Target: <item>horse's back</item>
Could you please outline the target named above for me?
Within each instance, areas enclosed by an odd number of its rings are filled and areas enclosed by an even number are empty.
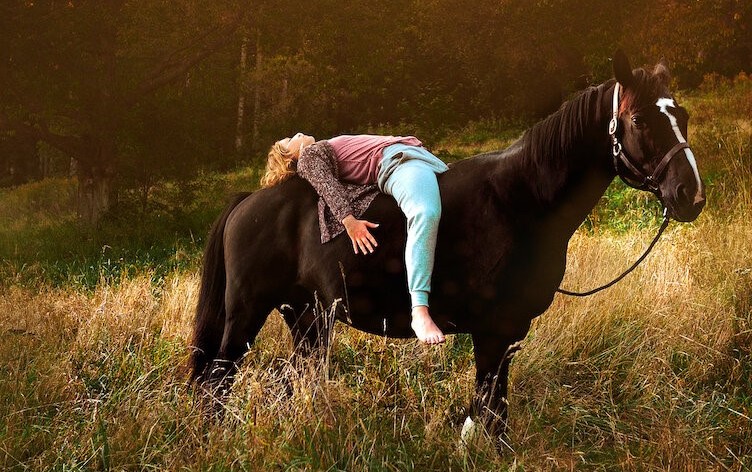
[[[281,184],[255,192],[239,205],[228,218],[225,235],[225,244],[228,281],[253,292],[264,291],[277,303],[288,303],[283,296],[291,286],[303,288],[326,305],[339,300],[346,305],[348,322],[365,331],[394,336],[412,335],[409,325],[410,304],[404,260],[406,237],[406,220],[393,198],[383,194],[379,194],[361,218],[380,224],[372,231],[379,244],[373,254],[354,254],[349,238],[344,233],[325,244],[321,243],[318,216],[318,196],[308,182],[295,175]],[[439,232],[432,301],[436,315],[448,331],[455,331],[451,326],[461,328],[473,318],[485,315],[489,307],[516,289],[526,268],[514,256],[514,248],[520,238],[511,219],[518,219],[510,207],[499,209],[491,200],[494,190],[483,183],[491,168],[498,163],[498,156],[480,156],[454,165],[438,178],[444,210]],[[459,312],[469,319],[457,320]],[[523,259],[529,262],[528,253]],[[509,273],[506,278],[500,271]]]
[[[272,187],[259,190],[250,195],[236,207],[228,217],[224,234],[225,261],[228,283],[253,291],[270,290],[272,285],[279,286],[293,284],[298,270],[299,248],[318,226],[316,222],[316,204],[317,198],[312,188],[301,179],[294,177]]]

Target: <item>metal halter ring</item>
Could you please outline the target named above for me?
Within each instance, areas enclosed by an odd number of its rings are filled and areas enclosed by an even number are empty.
[[[615,157],[620,155],[622,151],[622,147],[620,142],[616,141],[613,145],[613,154]]]
[[[615,114],[610,121],[609,126],[609,135],[614,136],[615,136],[617,130],[618,124],[617,116]],[[617,93],[616,90],[615,93]]]

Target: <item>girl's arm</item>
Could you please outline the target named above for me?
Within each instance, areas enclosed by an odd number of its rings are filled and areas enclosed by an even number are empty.
[[[297,169],[298,174],[309,182],[314,188],[319,196],[323,198],[337,220],[341,222],[345,217],[353,213],[347,197],[347,192],[342,182],[338,180],[338,172],[332,156],[328,155],[333,151],[326,144],[319,142],[304,148],[298,160]]]
[[[360,251],[364,254],[372,253],[377,244],[376,240],[369,230],[378,226],[377,224],[355,218],[347,196],[347,192],[341,181],[337,177],[338,173],[332,156],[328,155],[332,149],[323,143],[314,143],[304,149],[298,161],[297,172],[313,186],[319,196],[323,198],[337,220],[341,222],[352,242],[355,255]]]
[[[375,228],[379,226],[378,224],[363,220],[356,219],[353,215],[347,215],[342,221],[346,231],[352,242],[354,253],[357,254],[359,248],[365,255],[367,250],[369,253],[373,253],[374,249],[378,244],[374,236],[370,233],[369,228]]]

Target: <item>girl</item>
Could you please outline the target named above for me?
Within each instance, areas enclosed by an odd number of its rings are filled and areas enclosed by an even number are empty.
[[[361,135],[345,135],[318,142],[311,136],[299,133],[275,143],[269,152],[266,170],[261,186],[270,187],[297,173],[310,182],[322,199],[319,208],[323,243],[345,230],[352,242],[354,252],[364,254],[373,252],[378,243],[369,230],[379,225],[359,218],[375,195],[362,199],[366,186],[377,184],[379,190],[394,197],[407,219],[407,238],[405,259],[412,310],[411,326],[420,341],[430,344],[442,343],[446,339],[429,314],[428,301],[441,206],[440,194],[436,175],[449,169],[442,161],[425,149],[416,137]],[[325,214],[330,215],[328,225]]]

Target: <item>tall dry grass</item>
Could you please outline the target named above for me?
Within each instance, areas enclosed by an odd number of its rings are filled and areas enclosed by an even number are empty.
[[[198,284],[197,275],[176,275],[156,289],[148,274],[84,294],[64,289],[6,289],[0,296],[0,348],[2,415],[0,430],[0,465],[14,470],[279,470],[477,470],[512,469],[743,470],[752,461],[752,319],[750,314],[752,290],[752,224],[740,215],[723,222],[708,214],[692,227],[674,225],[642,268],[608,292],[581,300],[558,296],[550,310],[536,322],[511,368],[509,451],[499,458],[489,443],[472,444],[468,452],[458,446],[457,434],[470,398],[474,372],[469,338],[455,335],[442,349],[427,349],[412,341],[394,341],[338,327],[327,362],[294,366],[288,362],[292,342],[282,320],[273,314],[246,358],[222,423],[205,421],[185,383],[186,346]],[[567,286],[588,286],[615,273],[648,242],[652,235],[649,231],[621,236],[579,235],[572,242]]]
[[[527,459],[532,451],[536,467],[573,468],[603,464],[633,470],[741,470],[752,466],[752,357],[752,317],[750,313],[752,292],[752,223],[738,214],[732,221],[721,222],[708,215],[691,228],[674,227],[635,274],[608,291],[581,301],[558,296],[548,313],[537,321],[511,372],[513,442],[519,445]],[[595,280],[606,280],[650,240],[650,233],[617,238],[578,236],[573,242],[570,275],[564,280],[567,286],[588,286]],[[547,462],[538,462],[541,453]]]
[[[367,335],[337,326],[332,347],[322,361],[296,365],[289,363],[291,340],[282,320],[274,313],[246,357],[221,423],[205,419],[185,381],[186,346],[197,293],[197,274],[183,271],[157,280],[149,272],[115,281],[106,277],[91,291],[62,287],[0,285],[0,467],[9,470],[732,470],[752,469],[752,140],[748,119],[711,120],[709,100],[726,100],[726,93],[688,100],[701,112],[695,134],[710,182],[708,208],[694,224],[672,224],[653,253],[637,271],[606,292],[582,300],[558,296],[549,310],[536,321],[511,367],[508,448],[500,457],[490,443],[479,441],[461,448],[457,438],[472,392],[474,372],[471,341],[464,335],[453,336],[439,349]],[[572,238],[565,287],[590,288],[622,271],[652,238],[654,228],[617,231],[601,225]]]

